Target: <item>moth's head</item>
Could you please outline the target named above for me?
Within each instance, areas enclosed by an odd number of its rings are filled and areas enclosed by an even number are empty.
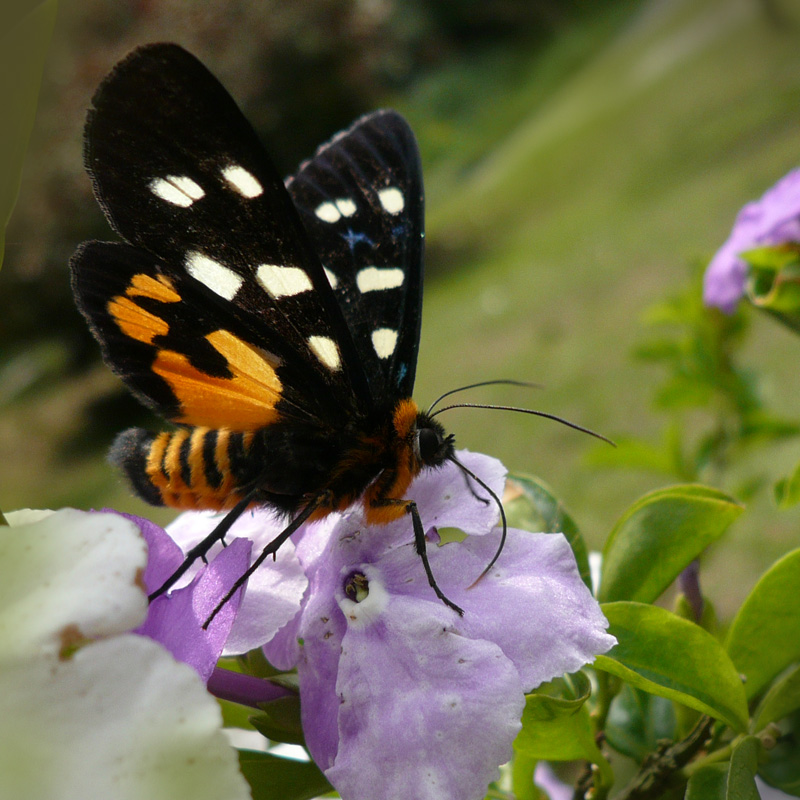
[[[443,426],[424,412],[418,412],[416,420],[413,443],[414,454],[418,462],[424,467],[439,467],[447,460],[452,459],[455,449],[455,437],[451,434],[447,434]]]

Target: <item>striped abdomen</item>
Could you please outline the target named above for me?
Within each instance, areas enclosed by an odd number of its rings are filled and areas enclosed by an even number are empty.
[[[127,429],[118,436],[110,453],[110,460],[124,471],[138,494],[149,503],[183,509],[201,509],[224,510],[231,508],[242,498],[240,487],[248,483],[249,476],[242,471],[252,472],[252,462],[247,458],[254,436],[253,432],[237,432],[199,427],[155,434],[140,428]]]

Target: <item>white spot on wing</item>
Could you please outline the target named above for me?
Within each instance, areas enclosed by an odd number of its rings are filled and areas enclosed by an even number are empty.
[[[218,295],[227,300],[231,300],[242,285],[244,279],[239,275],[229,268],[213,259],[197,251],[191,251],[186,255],[185,265],[187,272],[194,278],[206,286]]]
[[[276,299],[286,296],[294,296],[313,289],[310,278],[305,271],[299,268],[269,264],[262,264],[257,268],[256,277],[259,283],[266,292]]]
[[[340,369],[341,365],[340,353],[336,344],[331,338],[323,336],[310,336],[307,341],[309,347],[321,362],[332,371],[336,371]]]
[[[322,221],[330,223],[336,223],[341,217],[341,213],[333,202],[324,202],[315,209],[315,215]]]
[[[350,217],[356,213],[357,207],[354,201],[349,198],[341,198],[331,201],[326,201],[320,204],[315,210],[315,215],[324,222],[332,223],[336,223],[343,217]]]
[[[233,164],[223,168],[222,175],[229,185],[243,196],[248,199],[256,197],[263,193],[263,188],[258,180],[248,171],[239,165]]]
[[[397,187],[389,187],[378,191],[378,196],[382,206],[389,214],[398,214],[404,209],[405,203],[403,194]]]
[[[329,283],[332,289],[336,289],[338,285],[338,280],[336,275],[327,268],[325,266],[324,270]]]
[[[189,207],[196,201],[205,196],[204,190],[193,180],[187,176],[168,175],[164,178],[155,178],[149,184],[150,191],[162,200],[181,207]]]
[[[337,209],[343,217],[349,217],[356,213],[357,208],[354,202],[348,198],[342,198],[334,201]]]
[[[396,346],[398,335],[398,331],[387,328],[380,328],[373,331],[371,337],[374,349],[379,358],[384,359],[389,358],[394,352]]]
[[[403,270],[396,268],[380,268],[372,266],[363,269],[358,272],[356,280],[359,290],[363,293],[379,290],[385,290],[398,287],[402,285],[405,277]]]

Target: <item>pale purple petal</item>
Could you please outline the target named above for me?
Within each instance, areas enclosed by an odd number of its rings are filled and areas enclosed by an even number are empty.
[[[245,596],[222,655],[240,654],[261,646],[297,614],[307,583],[302,566],[297,558],[293,544],[290,540],[282,545],[275,560],[268,558],[249,579]],[[228,543],[241,539],[253,542],[252,555],[253,560],[283,529],[286,524],[269,511],[259,510],[245,512],[234,524],[225,538]],[[186,552],[203,539],[224,518],[224,514],[205,512],[188,512],[179,516],[166,530]],[[209,551],[209,559],[216,558],[223,549],[222,544],[217,544]],[[187,574],[193,575],[199,565]]]
[[[471,569],[465,552],[451,553],[446,546],[436,553],[431,566],[443,576],[440,583],[445,593],[466,611],[458,626],[466,636],[490,640],[497,644],[516,666],[526,692],[561,674],[572,672],[593,661],[596,654],[605,653],[617,643],[606,631],[608,624],[597,603],[580,577],[572,550],[562,534],[534,534],[509,528],[505,548],[491,571],[472,588],[463,589],[465,580],[474,576],[473,570],[482,570],[494,554],[494,542],[472,537],[463,543],[462,548],[473,556]]]
[[[425,530],[432,526],[458,528],[472,535],[482,535],[488,533],[499,522],[499,509],[483,488],[477,485],[463,474],[454,463],[447,462],[439,469],[426,471],[412,484],[406,496],[417,503]],[[464,450],[457,452],[456,457],[494,491],[498,496],[502,495],[507,470],[500,461],[485,455]],[[406,541],[414,537],[409,520],[406,524],[408,532]]]
[[[322,770],[333,765],[338,746],[338,717],[340,702],[336,690],[337,675],[342,642],[346,629],[346,622],[333,596],[337,588],[331,581],[320,581],[321,586],[312,586],[301,624],[303,644],[297,666],[301,693],[301,713],[305,739],[313,758]]]
[[[308,583],[291,542],[285,542],[279,550],[274,561],[270,557],[255,571],[248,581],[247,591],[222,655],[240,654],[259,647],[269,640],[297,614]]]
[[[534,775],[534,781],[537,786],[546,791],[550,800],[572,800],[574,794],[573,787],[567,785],[560,781],[551,768],[546,762],[541,762],[537,764]]]
[[[240,605],[242,593],[241,589],[224,605],[206,630],[202,626],[235,581],[247,568],[250,561],[251,543],[245,539],[238,539],[222,551],[207,567],[197,574],[191,584],[154,600],[150,605],[146,622],[135,632],[160,642],[178,659],[193,667],[205,682],[210,677],[227,639]]]
[[[509,757],[509,747],[519,726],[523,691],[555,676],[579,668],[615,643],[605,632],[607,623],[580,578],[568,543],[560,534],[532,534],[512,529],[499,563],[476,587],[469,589],[496,550],[496,537],[470,537],[464,542],[430,548],[432,565],[445,592],[466,609],[463,619],[437,599],[428,584],[412,543],[386,550],[369,541],[382,530],[352,527],[355,520],[348,516],[317,558],[304,611],[264,649],[270,659],[288,645],[281,637],[304,640],[298,665],[305,739],[316,762],[346,797],[383,798],[379,790],[364,793],[369,786],[384,785],[362,765],[375,763],[389,785],[401,787],[396,796],[425,796],[426,790],[445,798],[480,797],[499,764]],[[482,664],[464,672],[476,682],[453,680],[452,665],[441,663],[452,655],[451,640],[468,650]],[[369,596],[359,605],[343,597],[344,582],[355,571],[369,578]],[[444,726],[435,698],[447,691],[461,710]],[[475,728],[488,731],[481,748],[474,748]],[[471,769],[450,759],[454,751],[470,761]],[[427,673],[427,666],[443,679],[440,685]],[[403,765],[420,762],[422,769],[404,770]],[[494,717],[482,706],[489,696]],[[506,669],[513,678],[513,691],[506,682]],[[423,727],[435,733],[421,735]],[[348,696],[358,701],[348,706]]]
[[[748,266],[740,256],[741,253],[759,246],[776,245],[788,242],[800,242],[800,168],[789,173],[770,189],[758,200],[747,204],[739,213],[730,236],[710,262],[704,278],[704,302],[708,305],[718,307],[727,313],[732,313],[744,293]]]
[[[519,730],[524,698],[517,672],[498,647],[489,642],[469,639],[455,631],[447,608],[411,597],[380,597],[378,577],[370,580],[370,596],[353,608],[359,619],[350,622],[342,644],[337,687],[340,697],[339,718],[339,749],[333,766],[325,774],[345,798],[454,798],[476,800],[484,796],[487,784],[499,776],[498,766],[512,756],[512,743]]]
[[[527,691],[556,676],[576,670],[614,646],[616,639],[606,633],[607,622],[595,600],[581,579],[569,544],[561,534],[534,534],[509,528],[505,548],[490,573],[472,586],[494,554],[497,542],[487,537],[471,537],[461,543],[430,549],[431,566],[444,593],[466,611],[460,619],[453,612],[454,626],[466,637],[494,642],[514,664]],[[414,595],[436,601],[423,575],[418,574],[413,547],[404,551],[398,549],[382,557],[379,564],[382,578],[392,595]]]

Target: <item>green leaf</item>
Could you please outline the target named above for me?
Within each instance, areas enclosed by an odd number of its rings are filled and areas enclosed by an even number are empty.
[[[749,298],[754,305],[781,313],[794,314],[800,307],[800,265],[797,261],[797,253],[795,252],[791,261],[783,266],[777,271],[771,268],[753,268],[748,279],[746,290]]]
[[[653,695],[624,683],[622,689],[612,702],[605,728],[605,735],[608,742],[615,750],[641,763],[648,754],[655,750],[659,740],[676,738],[676,721],[674,704],[666,698]]]
[[[790,670],[772,685],[761,701],[753,717],[751,728],[752,733],[760,731],[770,723],[784,718],[800,709],[800,665]]]
[[[522,753],[517,752],[511,764],[512,772],[512,789],[515,800],[547,800],[546,795],[535,785],[533,777],[538,762]]]
[[[252,714],[252,709],[237,703],[217,698],[222,714],[224,728],[239,728],[249,730],[253,730],[253,726],[250,722],[250,717]]]
[[[331,791],[332,787],[317,766],[312,762],[303,762],[278,757],[267,753],[243,750],[238,752],[241,771],[251,787],[253,800],[309,800]]]
[[[253,727],[269,740],[293,744],[305,744],[300,715],[300,699],[296,696],[284,697],[262,704],[263,713],[249,716],[249,722]]]
[[[724,533],[743,508],[727,495],[717,490],[698,485],[680,485],[649,493],[635,503],[623,516],[613,529],[604,547],[601,585],[598,594],[599,601],[631,600],[651,603],[666,589],[685,567],[709,545]]]
[[[514,743],[515,750],[532,759],[563,761],[586,759],[598,764],[606,763],[595,742],[593,725],[585,705],[590,693],[590,685],[587,677],[581,672],[569,678],[557,680],[541,686],[534,692],[526,696],[526,704],[522,719],[523,726]]]
[[[709,765],[698,770],[692,775],[688,783],[684,800],[759,800],[760,796],[755,781],[760,742],[756,737],[748,736],[735,746],[729,762]]]
[[[770,785],[794,797],[800,797],[800,711],[795,711],[793,714],[777,723],[780,733],[774,747],[768,751],[768,760],[759,767],[759,776]]]
[[[559,532],[564,534],[571,546],[577,562],[580,574],[585,584],[591,588],[591,581],[586,546],[576,524],[547,485],[534,476],[514,473],[509,476],[504,497],[504,506],[509,526],[529,531],[550,533]]]
[[[764,270],[776,273],[782,269],[800,260],[800,254],[796,245],[785,245],[756,247],[743,252],[739,255],[752,266],[760,270]]]
[[[728,770],[728,763],[714,764],[702,768],[693,773],[688,782],[684,800],[726,800],[726,794]]]
[[[748,717],[747,703],[739,675],[719,642],[696,624],[680,618],[663,608],[632,602],[615,602],[601,605],[610,624],[609,631],[619,642],[607,655],[595,657],[594,668],[617,676],[633,686],[659,696],[665,697],[723,721],[739,732],[746,729]]]
[[[730,628],[726,643],[728,654],[738,670],[746,677],[745,689],[748,699],[756,697],[768,683],[793,662],[800,660],[800,603],[797,598],[800,585],[800,550],[795,550],[785,556],[773,565],[760,579],[739,610]]]
[[[777,506],[782,509],[786,509],[800,503],[800,463],[798,463],[791,474],[780,480],[775,484],[774,493]]]
[[[40,84],[49,42],[56,16],[56,0],[4,0],[0,5],[0,266],[3,257],[5,230],[17,199],[23,162],[34,121]]]
[[[758,759],[762,748],[760,740],[754,736],[746,736],[734,747],[731,757],[729,771],[727,791],[727,797],[731,800],[759,800],[760,796],[755,781],[755,777],[758,767]]]

